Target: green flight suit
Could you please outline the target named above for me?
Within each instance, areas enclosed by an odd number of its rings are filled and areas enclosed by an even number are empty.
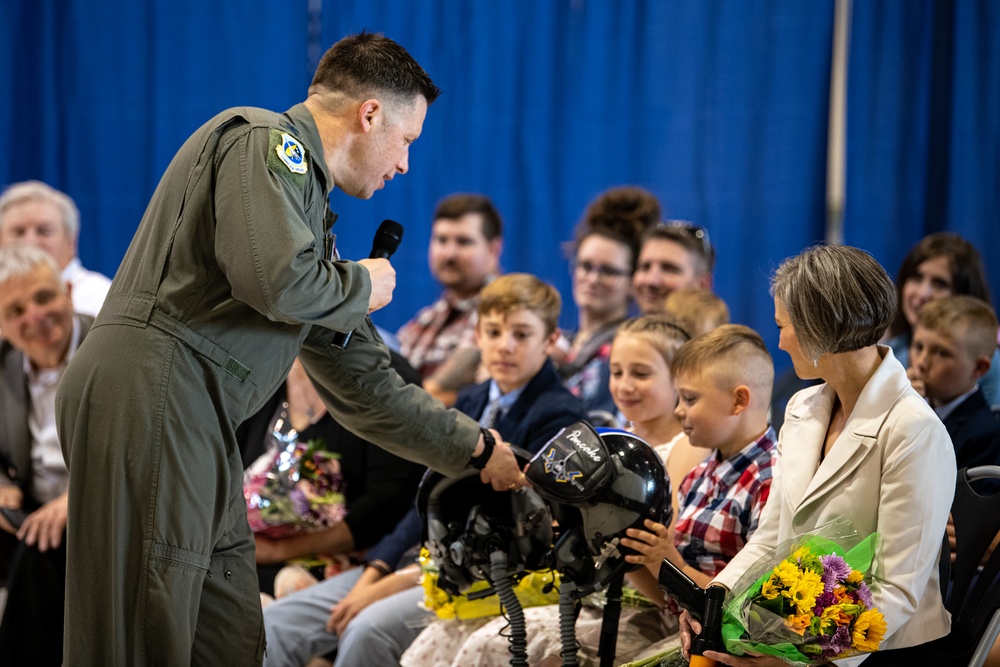
[[[309,110],[301,104],[282,114],[251,108],[230,109],[211,120],[184,143],[164,174],[117,274],[101,315],[66,371],[58,395],[59,433],[70,472],[65,665],[254,665],[262,661],[264,642],[252,537],[247,521],[235,428],[273,394],[302,347],[303,361],[337,419],[364,437],[403,456],[453,475],[465,466],[478,437],[478,425],[401,381],[389,366],[389,355],[366,315],[371,286],[367,271],[355,262],[327,262],[328,194],[334,185],[326,169],[319,135]],[[334,331],[358,330],[345,352],[328,345]]]

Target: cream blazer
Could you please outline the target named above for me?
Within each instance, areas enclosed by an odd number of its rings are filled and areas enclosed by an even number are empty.
[[[841,516],[849,518],[862,537],[876,530],[882,539],[872,593],[888,624],[883,649],[914,646],[946,635],[950,629],[950,615],[943,606],[939,580],[938,561],[955,487],[957,471],[953,447],[946,429],[922,397],[913,390],[902,367],[887,346],[877,347],[883,360],[861,393],[855,409],[825,460],[817,467],[836,394],[825,384],[800,391],[790,400],[780,437],[779,454],[768,501],[762,513],[758,528],[745,547],[715,579],[731,588],[741,573],[780,542],[816,528]],[[856,665],[865,657],[838,661],[838,665]]]

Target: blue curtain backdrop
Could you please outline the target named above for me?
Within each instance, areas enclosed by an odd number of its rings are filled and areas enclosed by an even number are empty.
[[[1000,126],[1000,4],[988,1],[881,0],[877,2],[855,2],[848,73],[847,172],[845,219],[845,241],[873,251],[894,277],[908,250],[927,233],[945,230],[957,232],[972,241],[984,255],[995,307],[1000,300]]]
[[[85,265],[113,275],[161,173],[186,136],[222,108],[244,104],[283,110],[303,99],[318,53],[343,35],[365,29],[386,33],[411,51],[444,90],[411,153],[410,171],[365,203],[334,192],[340,246],[348,257],[365,256],[378,221],[389,217],[406,224],[406,237],[395,261],[400,278],[394,302],[375,318],[392,330],[438,293],[425,264],[431,212],[437,199],[453,191],[480,191],[494,198],[507,221],[504,268],[537,274],[557,284],[565,299],[563,325],[574,324],[567,263],[560,249],[587,203],[607,186],[642,184],[661,198],[667,215],[706,225],[720,254],[715,288],[730,304],[734,319],[762,331],[782,369],[788,360],[777,350],[767,278],[779,261],[824,236],[827,117],[833,2],[539,0],[533,3],[438,0],[313,0],[313,15],[306,0],[156,0],[125,4],[108,0],[22,0],[0,4],[0,121],[7,130],[0,165],[0,185],[37,177],[72,194],[82,210],[81,254]],[[850,63],[846,240],[870,249],[893,273],[907,247],[930,229],[950,228],[970,236],[992,259],[1000,245],[998,234],[998,44],[987,37],[1000,29],[998,6],[983,2],[855,2]]]

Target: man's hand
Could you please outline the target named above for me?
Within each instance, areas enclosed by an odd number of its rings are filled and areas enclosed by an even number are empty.
[[[480,474],[481,479],[483,483],[491,484],[494,491],[507,491],[530,486],[523,472],[519,466],[516,458],[508,443],[504,442],[496,430],[490,429],[496,441],[493,452]],[[482,447],[477,445],[477,452],[481,451]],[[482,435],[479,442],[482,443]]]
[[[0,486],[0,507],[15,509],[21,509],[23,501],[23,493],[19,486],[11,484]],[[6,532],[12,534],[16,534],[17,530],[3,515],[0,515],[0,528]]]
[[[391,302],[392,294],[396,284],[396,274],[395,270],[387,259],[372,259],[368,258],[357,261],[369,271],[372,287],[369,303],[369,313],[379,310]]]
[[[38,551],[45,552],[59,547],[67,524],[68,508],[68,491],[45,504],[33,513],[29,514],[17,533],[17,537],[29,546],[37,546]]]
[[[415,564],[382,577],[373,567],[367,567],[352,589],[340,602],[333,606],[325,628],[328,632],[342,635],[351,620],[371,604],[401,591],[418,585],[421,569]]]

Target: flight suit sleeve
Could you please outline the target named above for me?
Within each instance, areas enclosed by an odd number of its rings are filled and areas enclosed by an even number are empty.
[[[445,407],[419,387],[405,383],[390,365],[390,354],[368,318],[356,329],[347,348],[341,351],[331,345],[332,331],[318,327],[312,328],[300,353],[300,358],[316,389],[335,418],[353,433],[405,459],[420,463],[447,475],[454,475],[465,469],[478,441],[480,433],[478,424],[466,415]]]
[[[275,322],[316,324],[345,333],[361,325],[368,312],[371,284],[368,271],[356,262],[328,261],[323,256],[323,222],[326,212],[325,194],[309,169],[315,168],[306,154],[307,173],[295,174],[276,158],[268,158],[281,136],[277,129],[243,126],[234,136],[228,147],[222,150],[216,169],[215,207],[216,211],[215,250],[219,264],[232,287],[233,297],[249,305]]]

